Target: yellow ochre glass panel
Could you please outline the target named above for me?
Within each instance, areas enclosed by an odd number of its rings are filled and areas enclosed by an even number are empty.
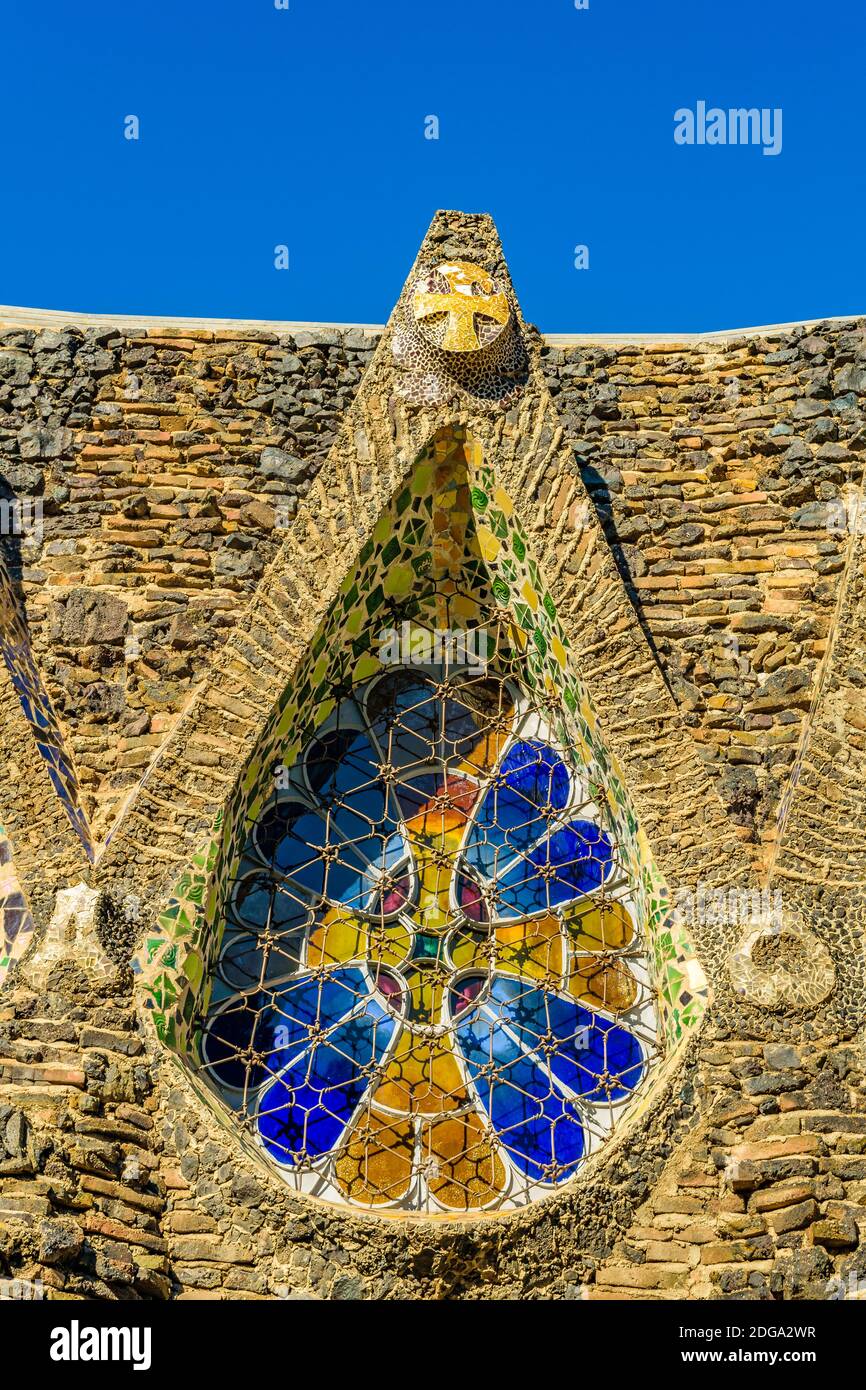
[[[391,1117],[373,1110],[361,1116],[356,1125],[345,1153],[336,1160],[335,1168],[338,1184],[346,1196],[363,1203],[380,1204],[399,1200],[406,1195],[412,1180],[414,1149],[413,1121],[404,1117]]]
[[[571,972],[570,989],[574,997],[596,1008],[601,1008],[609,1012],[619,1012],[631,1007],[637,996],[638,985],[625,960],[607,960],[603,958],[583,956],[577,959]]]
[[[565,912],[565,920],[574,948],[581,951],[619,950],[630,945],[635,937],[634,923],[627,909],[620,902],[611,901],[600,904],[583,901]]]
[[[310,933],[306,963],[312,968],[367,958],[378,965],[399,965],[408,955],[411,946],[412,934],[400,920],[369,923],[352,913],[336,908],[328,911]]]
[[[366,924],[359,918],[336,907],[327,912],[311,931],[307,952],[307,963],[312,968],[351,961],[363,957],[366,952],[367,933]]]
[[[524,975],[534,979],[562,979],[565,963],[565,947],[562,925],[556,917],[550,916],[540,920],[497,926],[495,930],[496,964],[498,969],[507,974]]]
[[[382,1082],[377,1089],[375,1099],[378,1105],[415,1114],[435,1115],[443,1113],[465,1102],[467,1096],[460,1070],[447,1038],[423,1036],[407,1026],[403,1030]]]
[[[430,1191],[442,1205],[458,1212],[487,1206],[505,1186],[505,1170],[501,1160],[494,1150],[478,1117],[472,1113],[425,1125],[422,1132],[422,1161],[425,1165]]]

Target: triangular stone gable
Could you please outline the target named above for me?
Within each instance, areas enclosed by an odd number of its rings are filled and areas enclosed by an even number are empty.
[[[66,737],[96,853],[190,701],[211,654],[222,642],[279,547],[283,527],[323,462],[372,354],[378,331],[327,327],[289,331],[240,325],[34,329],[23,323],[0,329],[0,374],[4,382],[4,458],[0,491],[39,497],[45,541],[14,574],[25,604],[33,656]],[[531,335],[562,424],[649,642],[759,879],[764,879],[773,850],[776,815],[812,698],[848,544],[846,523],[838,524],[862,461],[863,324],[850,320],[699,342],[591,343]],[[471,255],[508,282],[502,252],[473,231],[473,219],[448,213],[432,225],[417,267]]]
[[[661,853],[670,882],[750,882],[750,855],[740,826],[728,816],[675,705],[676,685],[659,665],[657,646],[641,626],[574,456],[572,442],[547,389],[548,364],[538,337],[523,322],[494,227],[488,218],[449,213],[437,216],[329,456],[293,509],[281,549],[268,567],[243,618],[224,644],[200,650],[182,711],[173,714],[113,810],[121,816],[106,845],[97,848],[103,878],[131,883],[140,877],[159,894],[168,891],[174,874],[200,850],[250,748],[264,711],[272,704],[334,594],[353,546],[359,548],[394,489],[436,428],[447,422],[471,426],[519,508],[609,736],[641,808],[641,822]],[[526,363],[512,375],[518,388],[503,410],[456,386],[445,398],[419,399],[406,390],[407,362],[394,352],[415,278],[445,258],[474,261],[503,284],[514,309]]]

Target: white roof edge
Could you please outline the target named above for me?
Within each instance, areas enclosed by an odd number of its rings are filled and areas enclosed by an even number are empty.
[[[0,327],[40,328],[77,327],[111,327],[146,330],[155,336],[166,329],[175,334],[184,329],[239,334],[249,331],[283,332],[288,333],[324,330],[358,330],[371,335],[381,333],[386,325],[341,322],[261,320],[88,313],[71,311],[0,305]],[[552,347],[659,344],[694,344],[706,341],[723,341],[748,336],[776,336],[797,328],[808,328],[823,324],[855,323],[865,315],[852,314],[810,319],[778,324],[692,332],[542,333],[545,343]]]
[[[767,325],[752,325],[744,327],[694,332],[648,332],[593,334],[543,333],[544,340],[549,346],[558,347],[582,345],[612,345],[666,343],[697,343],[707,341],[722,341],[751,336],[779,336],[798,328],[812,328],[821,325],[855,324],[863,320],[866,314],[850,314],[839,316],[828,316]]]
[[[92,326],[145,329],[156,334],[163,329],[179,330],[188,329],[221,332],[243,332],[249,330],[258,330],[279,332],[314,331],[323,329],[345,331],[354,329],[370,333],[381,333],[386,325],[355,323],[233,319],[90,313],[0,305],[0,327],[88,327]]]

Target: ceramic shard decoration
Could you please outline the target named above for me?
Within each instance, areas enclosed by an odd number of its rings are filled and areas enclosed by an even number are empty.
[[[513,507],[470,439],[453,429],[436,437],[364,546],[307,657],[275,711],[211,846],[180,885],[141,963],[156,1024],[261,1155],[297,1189],[363,1209],[449,1214],[521,1206],[559,1188],[606,1142],[659,1058],[701,1014],[694,964],[670,937],[670,902],[571,661],[567,642]]]
[[[417,402],[440,402],[456,394],[470,397],[476,406],[499,406],[519,395],[526,378],[526,359],[514,312],[505,285],[483,267],[465,260],[438,261],[420,271],[405,292],[398,313],[393,342],[394,359],[402,371],[397,383],[400,395]]]
[[[0,555],[0,653],[55,792],[60,800],[71,825],[81,842],[88,859],[93,860],[94,850],[90,828],[82,806],[77,773],[51,699],[46,689],[32,650],[27,628],[4,562]]]
[[[510,320],[510,310],[506,296],[487,272],[469,262],[442,262],[418,281],[414,292],[413,313],[424,337],[445,352],[478,352],[497,339]]]
[[[0,825],[0,984],[2,984],[10,965],[22,955],[32,939],[33,921],[14,868],[10,841]]]

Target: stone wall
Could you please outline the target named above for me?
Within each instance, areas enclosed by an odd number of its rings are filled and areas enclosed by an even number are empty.
[[[0,1260],[5,1275],[42,1282],[52,1298],[572,1299],[577,1298],[822,1299],[856,1295],[866,1274],[862,1237],[866,1214],[866,1060],[862,1046],[815,1034],[794,1045],[698,1038],[683,1066],[657,1096],[653,1111],[628,1132],[604,1165],[572,1184],[566,1199],[508,1217],[439,1226],[423,1221],[351,1217],[293,1196],[246,1159],[198,1101],[185,1077],[167,1066],[140,1034],[120,970],[94,990],[93,978],[61,966],[39,996],[22,984],[0,1002]]]
[[[223,640],[275,552],[303,492],[327,455],[375,343],[360,330],[320,330],[292,335],[250,330],[244,333],[165,330],[163,334],[72,327],[62,330],[0,329],[0,493],[41,502],[43,537],[33,547],[11,537],[9,564],[25,603],[30,636],[58,715],[67,727],[95,840],[106,834],[124,796],[136,782],[182,710],[210,652]]]
[[[400,394],[390,337],[324,329],[307,333],[10,328],[0,339],[0,442],[9,492],[43,500],[43,538],[28,550],[14,536],[6,554],[33,652],[74,759],[97,851],[89,866],[63,814],[5,675],[0,706],[15,771],[0,793],[0,813],[36,924],[33,947],[10,971],[0,994],[0,1274],[42,1280],[54,1297],[597,1298],[826,1298],[866,1277],[859,1233],[866,1216],[866,1101],[861,900],[863,553],[853,500],[859,491],[866,340],[862,321],[698,344],[549,346],[519,320],[530,359],[523,393],[503,412],[480,409],[463,395],[420,406]],[[364,539],[432,433],[448,421],[470,429],[516,502],[653,852],[672,889],[784,887],[835,970],[827,1003],[763,1005],[734,991],[727,965],[742,928],[698,921],[694,939],[714,993],[702,1031],[669,1065],[638,1114],[560,1195],[515,1214],[444,1223],[355,1215],[296,1197],[239,1146],[144,1017],[127,963],[236,786],[267,717]],[[419,259],[463,253],[508,276],[490,220],[440,214]]]
[[[839,582],[851,536],[846,520],[860,493],[866,444],[866,327],[863,321],[829,323],[719,342],[541,349],[547,382],[630,593],[692,736],[714,772],[721,797],[748,843],[757,872],[765,870],[772,854],[780,798],[795,756],[832,626]]]
[[[7,544],[12,575],[20,579],[33,644],[58,713],[67,724],[96,840],[100,839],[188,699],[202,664],[224,637],[278,548],[279,540],[332,444],[377,339],[361,330],[319,329],[293,335],[262,331],[35,329],[0,328],[0,493],[42,501],[44,533],[38,545]],[[780,794],[796,751],[830,628],[848,537],[844,509],[859,494],[863,463],[866,329],[854,320],[726,341],[541,348],[544,375],[581,472],[666,679],[759,869],[771,856]]]

